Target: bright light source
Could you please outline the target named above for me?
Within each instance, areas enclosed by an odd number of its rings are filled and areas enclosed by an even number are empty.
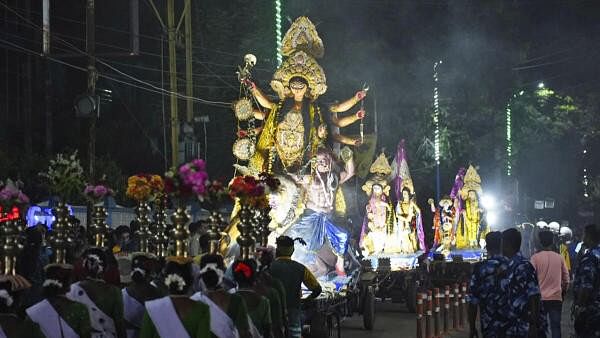
[[[524,92],[522,89],[519,93],[520,97],[521,96],[525,93]]]
[[[542,82],[541,82],[537,85],[539,86],[537,87],[541,89],[545,87],[544,83]]]
[[[584,149],[583,152],[583,154],[586,154],[587,153],[587,149]]]
[[[497,225],[498,221],[498,216],[496,213],[492,212],[488,212],[486,216],[486,220],[489,227],[493,227]]]
[[[495,197],[485,194],[487,195],[483,195],[481,199],[482,206],[487,210],[493,210],[496,208],[497,204]]]

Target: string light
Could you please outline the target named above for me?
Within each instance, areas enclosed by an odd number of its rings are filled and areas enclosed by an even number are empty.
[[[437,165],[441,164],[440,163],[440,126],[439,121],[440,117],[439,106],[438,78],[438,66],[442,63],[441,59],[440,61],[434,63],[434,67],[433,68],[434,72],[433,76],[434,80],[434,113],[433,120],[435,129],[434,134],[434,157]]]
[[[507,163],[506,170],[507,176],[512,176],[512,114],[510,100],[506,107],[506,143]]]
[[[589,196],[588,188],[589,186],[588,171],[586,165],[587,160],[586,162],[587,153],[588,153],[587,149],[583,149],[583,161],[584,165],[583,172],[583,181],[582,179],[584,193],[583,194],[584,198],[588,198]]]
[[[275,23],[276,45],[276,53],[277,65],[280,66],[282,62],[283,58],[282,59],[281,49],[282,45],[281,44],[282,39],[281,24],[281,11],[282,9],[281,4],[281,0],[275,0]]]

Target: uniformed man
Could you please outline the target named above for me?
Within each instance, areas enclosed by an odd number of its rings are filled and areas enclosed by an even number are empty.
[[[485,238],[488,258],[477,265],[474,269],[470,282],[470,292],[467,297],[469,304],[469,313],[470,337],[478,337],[476,325],[477,310],[479,309],[481,330],[482,337],[496,338],[503,336],[506,327],[508,323],[506,315],[508,303],[508,296],[506,288],[502,288],[499,281],[508,274],[508,259],[501,255],[501,248],[502,234],[499,232],[489,232]]]

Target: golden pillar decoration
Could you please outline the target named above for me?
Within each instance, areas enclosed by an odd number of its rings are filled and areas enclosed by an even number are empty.
[[[209,228],[207,232],[208,237],[209,241],[209,254],[215,254],[219,253],[219,251],[222,239],[228,235],[222,232],[222,228],[225,222],[224,222],[222,217],[220,213],[216,211],[212,211],[209,220]]]
[[[239,216],[239,222],[237,226],[240,233],[236,240],[240,247],[241,259],[244,260],[250,258],[255,241],[252,235],[253,229],[252,222],[253,214],[253,210],[247,205],[242,205],[240,209]]]
[[[271,209],[269,208],[265,208],[260,210],[260,216],[259,220],[260,226],[260,245],[263,247],[267,247],[268,243],[268,239],[270,232],[269,225],[271,221],[271,217],[269,215]]]
[[[142,201],[138,203],[135,209],[136,219],[139,225],[139,229],[137,233],[139,239],[140,247],[140,252],[150,253],[149,240],[152,235],[149,229],[150,224],[151,220],[149,216],[151,212],[151,209],[147,201]]]
[[[55,254],[54,257],[54,263],[59,264],[67,264],[66,259],[66,251],[72,240],[69,235],[69,221],[68,223],[69,210],[64,202],[60,201],[56,207],[52,211],[56,221],[52,224],[53,234],[50,240],[50,243]]]
[[[151,242],[154,249],[154,254],[160,257],[164,257],[168,256],[167,248],[169,239],[166,234],[167,228],[167,222],[168,216],[166,212],[166,204],[167,200],[165,196],[159,196],[155,201],[155,210],[154,221],[152,228],[152,233]]]
[[[92,217],[92,222],[90,226],[90,231],[93,236],[93,245],[97,247],[105,247],[107,242],[108,225],[106,223],[106,219],[108,215],[106,208],[102,205],[94,205],[91,217]]]
[[[20,235],[24,228],[23,223],[20,219],[13,219],[0,223],[0,233],[3,239],[2,248],[2,253],[4,265],[4,275],[16,275],[16,260],[19,253],[22,250],[23,246],[20,241]],[[7,214],[1,214],[2,218]]]
[[[174,226],[172,239],[173,238],[175,242],[175,256],[182,257],[188,257],[189,241],[189,231],[187,225],[189,218],[184,207],[178,206],[174,214],[171,216]]]

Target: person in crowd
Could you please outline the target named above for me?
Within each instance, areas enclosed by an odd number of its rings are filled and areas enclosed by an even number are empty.
[[[66,297],[66,294],[69,289],[71,278],[72,267],[55,264],[46,266],[46,278],[43,284],[43,294],[45,298],[36,304],[26,309],[27,316],[22,331],[22,336],[32,338],[45,337],[52,338],[56,337],[75,338],[90,338],[92,333],[88,308],[83,304],[71,300]]]
[[[541,308],[541,296],[536,273],[534,268],[531,263],[520,254],[521,240],[520,232],[514,228],[505,230],[502,234],[502,249],[503,255],[509,259],[507,276],[499,281],[502,288],[508,288],[508,324],[506,330],[506,337],[545,337],[545,332],[546,324],[542,317]]]
[[[573,310],[574,324],[575,331],[579,337],[600,337],[600,231],[595,224],[585,226],[583,240],[583,245],[587,250],[581,257],[578,264],[573,283],[573,289],[575,293]],[[580,251],[584,251],[583,247]]]
[[[210,336],[210,314],[209,307],[202,303],[194,301],[187,296],[193,283],[191,267],[191,259],[175,257],[169,259],[164,270],[164,285],[168,288],[169,296],[151,300],[145,303],[146,312],[144,316],[139,338],[183,337],[202,338]]]
[[[45,279],[44,268],[49,262],[49,256],[45,246],[43,244],[43,234],[40,227],[30,227],[25,230],[25,243],[24,248],[21,252],[17,260],[17,272],[31,283],[31,288],[23,300],[25,305],[28,306],[37,303],[43,298],[42,291],[42,285]]]
[[[286,292],[286,299],[288,318],[289,336],[293,338],[297,338],[301,337],[301,286],[303,283],[312,292],[307,299],[312,299],[318,297],[322,290],[320,285],[311,271],[302,264],[291,259],[294,249],[294,239],[287,236],[282,236],[277,238],[276,243],[276,260],[272,263],[270,268],[272,276],[280,280],[284,285]]]
[[[121,225],[115,229],[115,233],[116,245],[112,248],[112,252],[116,254],[120,254],[134,252],[136,251],[136,244],[132,237],[132,232],[129,227],[125,225]]]
[[[215,254],[207,254],[201,257],[199,274],[203,290],[194,294],[191,299],[204,303],[210,307],[211,321],[211,330],[213,337],[224,338],[232,338],[236,337],[247,338],[252,337],[246,303],[240,295],[227,292],[222,286],[225,267],[222,256]]]
[[[535,269],[538,279],[541,292],[542,308],[550,328],[552,338],[561,338],[561,332],[562,301],[569,284],[569,273],[564,258],[559,254],[554,251],[554,236],[552,232],[548,231],[543,231],[538,233],[540,245],[542,249],[531,257],[531,263]]]
[[[80,282],[77,282],[71,285],[71,289],[67,295],[68,298],[86,305],[90,314],[92,328],[93,332],[92,336],[112,337],[125,338],[126,334],[125,323],[123,313],[123,304],[121,290],[115,286],[106,283],[102,276],[107,267],[107,254],[101,248],[89,248],[84,254],[82,262],[82,268],[86,278]]]
[[[272,277],[270,271],[270,267],[274,259],[273,248],[261,248],[257,251],[260,265],[260,270],[257,279],[256,289],[258,293],[266,297],[269,301],[271,308],[272,331],[275,338],[281,338],[285,337],[287,317],[287,307],[285,303],[285,290],[282,283],[277,279]]]
[[[264,338],[269,338],[273,337],[272,328],[271,310],[269,300],[265,297],[257,293],[255,289],[256,285],[257,265],[253,259],[248,259],[243,261],[237,261],[233,263],[232,268],[235,281],[238,283],[238,293],[244,300],[247,306],[249,314],[253,324]]]
[[[469,313],[470,337],[478,337],[476,325],[476,318],[479,309],[482,337],[491,338],[502,337],[507,323],[506,312],[508,304],[508,296],[506,288],[500,285],[500,278],[508,274],[508,259],[501,254],[502,233],[498,232],[490,232],[485,236],[486,247],[488,258],[475,266],[470,281],[469,293],[467,299],[469,306]]]
[[[18,302],[17,297],[17,293],[31,288],[31,284],[26,279],[19,275],[2,275],[0,278],[0,337],[5,337],[10,338],[22,336],[19,331],[21,325],[21,321],[17,315]]]
[[[131,271],[131,277],[132,283],[127,287],[122,289],[122,294],[124,309],[124,316],[127,327],[127,334],[128,338],[134,338],[138,336],[142,323],[143,316],[145,312],[144,302],[166,296],[159,289],[151,284],[151,280],[157,269],[158,263],[155,257],[150,254],[141,253],[137,253],[132,256]]]

